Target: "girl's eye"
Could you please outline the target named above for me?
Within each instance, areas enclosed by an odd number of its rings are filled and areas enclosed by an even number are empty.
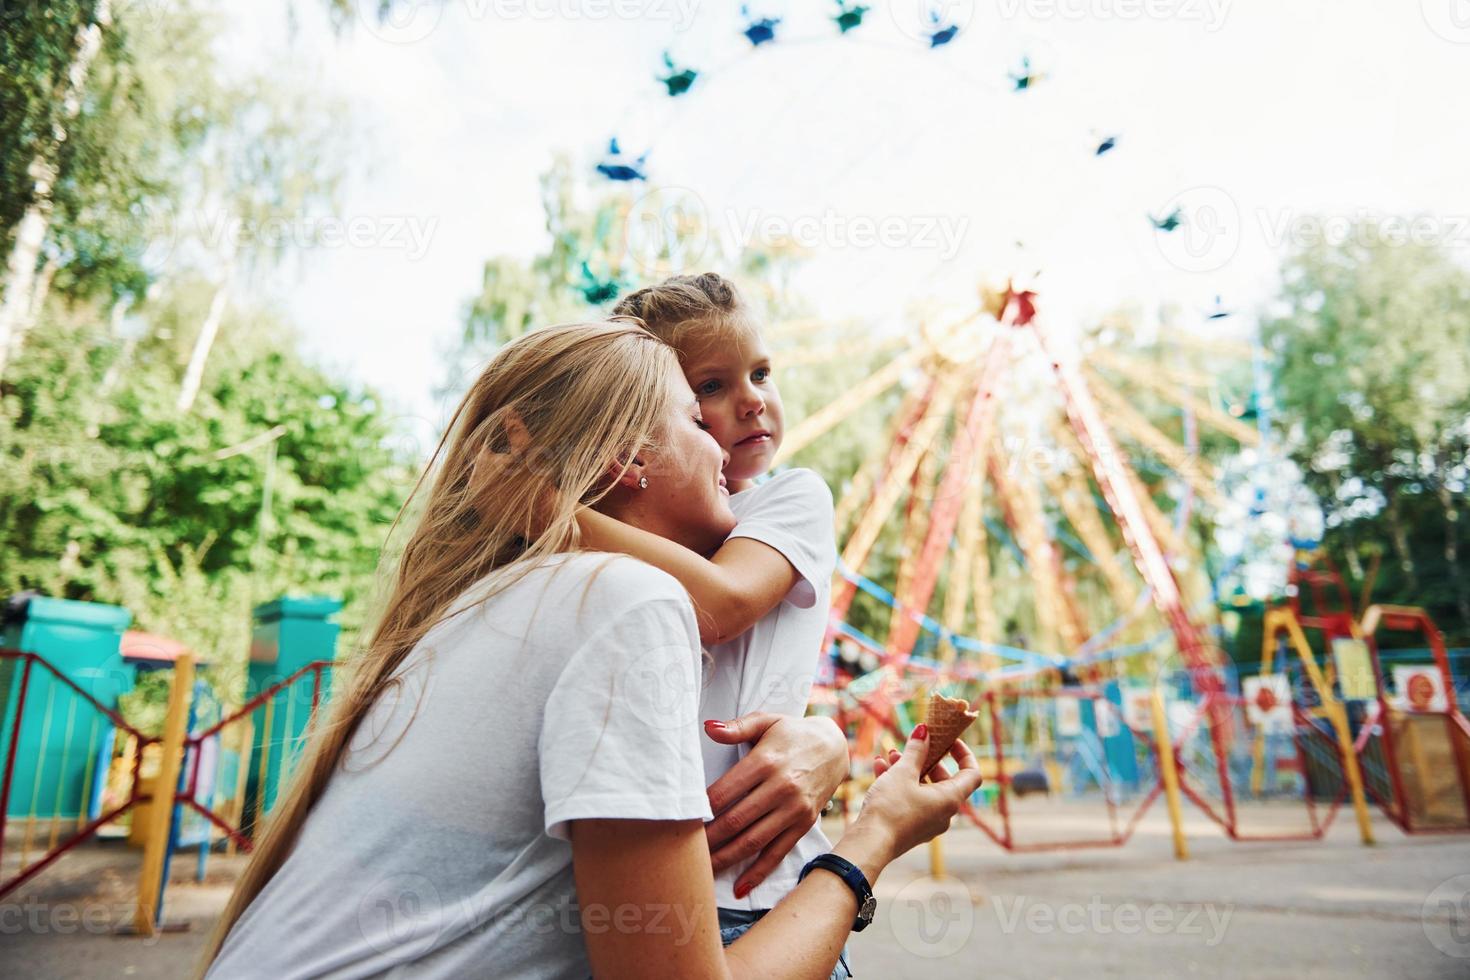
[[[765,367],[756,369],[753,376],[758,383],[767,380],[770,375],[770,368]]]
[[[703,431],[710,432],[710,426],[701,419],[694,419],[695,424]]]
[[[710,380],[701,384],[697,390],[697,394],[701,396],[708,396],[717,392],[719,388],[719,381]]]

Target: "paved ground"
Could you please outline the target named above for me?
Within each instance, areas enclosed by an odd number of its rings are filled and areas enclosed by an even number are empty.
[[[1038,978],[1071,976],[1210,977],[1470,977],[1470,836],[1405,837],[1381,820],[1374,825],[1381,843],[1371,850],[1358,844],[1350,813],[1340,814],[1326,842],[1232,844],[1201,816],[1189,814],[1192,859],[1174,862],[1161,806],[1145,817],[1127,847],[1016,855],[1003,852],[972,826],[959,823],[945,839],[946,879],[928,878],[928,854],[921,848],[890,868],[877,887],[881,907],[875,925],[852,940],[854,970],[862,978]],[[71,856],[0,905],[0,975],[31,978],[186,977],[228,892],[236,861],[213,857],[204,884],[193,882],[194,857],[176,857],[165,919],[188,924],[188,931],[146,940],[114,936],[115,927],[130,920],[136,852],[106,844]],[[1027,826],[1037,835],[1071,833],[1083,815],[1060,807],[1054,815],[1037,814]]]

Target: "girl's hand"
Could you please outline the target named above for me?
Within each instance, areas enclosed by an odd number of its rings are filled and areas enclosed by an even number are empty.
[[[849,772],[847,738],[830,718],[815,716],[793,718],[756,711],[726,723],[706,722],[706,737],[723,744],[756,743],[749,753],[707,789],[714,820],[705,826],[715,872],[758,855],[735,883],[735,896],[742,897],[774,870],[802,837],[819,819],[821,810]]]
[[[982,782],[977,761],[967,745],[958,739],[948,753],[959,765],[954,774],[947,773],[941,761],[928,774],[932,782],[922,784],[919,769],[927,751],[927,726],[919,725],[912,733],[902,754],[891,750],[888,759],[875,759],[874,771],[877,777],[867,794],[854,828],[864,823],[887,834],[891,841],[894,858],[946,831],[952,818]]]

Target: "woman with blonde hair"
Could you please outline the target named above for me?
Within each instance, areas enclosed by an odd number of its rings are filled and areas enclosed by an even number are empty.
[[[632,322],[548,327],[507,345],[471,387],[430,464],[437,472],[400,563],[387,607],[362,656],[334,692],[331,717],[315,735],[291,788],[279,803],[220,922],[207,966],[209,977],[357,977],[387,974],[441,977],[828,977],[849,930],[872,920],[871,883],[897,855],[942,831],[980,779],[974,757],[958,746],[959,772],[920,783],[926,733],[917,729],[901,759],[885,760],[860,816],[829,855],[788,897],[728,949],[721,948],[705,823],[710,817],[696,729],[702,654],[691,600],[672,577],[630,558],[579,550],[575,512],[587,505],[706,554],[717,548],[732,527],[719,447],[701,427],[698,406],[671,349]]]

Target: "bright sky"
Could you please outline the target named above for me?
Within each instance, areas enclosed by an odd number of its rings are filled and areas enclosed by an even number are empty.
[[[409,0],[386,30],[368,15],[336,41],[319,21],[320,0],[293,0],[299,28],[288,41],[283,2],[225,0],[234,15],[231,54],[263,64],[285,44],[351,100],[373,137],[353,166],[342,218],[369,220],[374,244],[320,249],[279,285],[316,355],[386,393],[406,415],[435,424],[445,411],[431,399],[467,298],[477,292],[483,260],[496,254],[531,256],[546,244],[536,180],[558,151],[591,168],[614,133],[634,155],[651,148],[646,168],[655,185],[677,187],[731,242],[788,229],[817,247],[798,285],[822,313],[894,325],[910,302],[930,298],[967,305],[981,273],[1040,270],[1044,313],[1056,324],[1078,323],[1127,301],[1176,301],[1201,314],[1215,302],[1250,313],[1270,296],[1278,258],[1293,239],[1322,233],[1310,216],[1373,218],[1388,236],[1408,232],[1387,219],[1431,215],[1416,232],[1470,250],[1470,126],[1470,0],[964,0],[934,5],[962,27],[952,44],[932,50],[917,35],[923,0],[878,1],[857,31],[838,37],[829,1],[752,2],[758,16],[782,16],[776,43],[751,51],[736,5],[697,0]],[[654,79],[664,50],[703,73],[689,94],[671,101]],[[1030,92],[1014,93],[1007,78],[1026,54],[1045,77]],[[1146,215],[1165,216],[1179,204],[1187,224],[1171,235],[1155,233]],[[1094,157],[1098,140],[1119,136],[1111,154]],[[1227,321],[1215,330],[1249,330],[1249,316]]]

